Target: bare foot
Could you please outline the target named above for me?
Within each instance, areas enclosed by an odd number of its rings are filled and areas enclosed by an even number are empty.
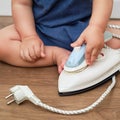
[[[56,50],[54,52],[54,59],[58,67],[58,73],[61,73],[64,68],[64,64],[65,64],[70,54],[70,51],[67,50],[62,48],[57,48],[56,46]]]
[[[120,49],[120,40],[116,38],[114,38],[110,40],[105,44],[108,46],[114,49]]]

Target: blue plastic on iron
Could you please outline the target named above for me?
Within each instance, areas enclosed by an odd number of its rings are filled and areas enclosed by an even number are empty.
[[[81,64],[85,59],[85,52],[86,46],[84,43],[83,45],[79,47],[75,47],[69,57],[65,65],[65,66],[70,67],[72,68],[77,66]]]

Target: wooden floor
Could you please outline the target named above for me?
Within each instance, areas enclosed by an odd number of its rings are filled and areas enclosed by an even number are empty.
[[[62,109],[70,110],[83,108],[91,104],[105,91],[107,87],[111,82],[112,81],[110,81],[103,85],[95,89],[88,92],[72,96],[66,97],[61,97],[58,95],[57,88],[58,75],[56,66],[51,67],[39,68],[23,68],[11,66],[7,64],[3,63],[0,63],[0,120],[8,120],[6,119],[13,120],[89,120],[120,120],[120,73],[117,77],[117,82],[115,87],[109,95],[101,104],[91,111],[87,113],[79,115],[72,115],[68,116],[66,115],[62,115],[50,112],[42,108],[38,107],[27,101],[20,105],[18,105],[14,103],[8,106],[6,103],[5,96],[9,95],[9,89],[15,85],[28,85],[36,95],[37,96],[45,103],[52,106]],[[2,28],[12,23],[12,21],[11,17],[0,17],[0,28]],[[109,21],[111,22],[116,24],[116,23],[120,25],[120,20],[115,20],[117,21]]]

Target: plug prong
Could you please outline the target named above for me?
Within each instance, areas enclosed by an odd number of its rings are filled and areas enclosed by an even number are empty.
[[[12,96],[14,95],[12,94],[9,95],[4,98],[7,99]]]
[[[8,102],[7,101],[7,105],[8,105],[14,102],[15,100],[14,99]]]

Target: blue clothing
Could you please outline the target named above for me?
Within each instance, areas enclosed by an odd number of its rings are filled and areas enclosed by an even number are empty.
[[[85,29],[88,24],[91,15],[92,7],[92,0],[33,0],[33,12],[35,20],[36,28],[36,30],[38,34],[43,41],[45,45],[62,47],[63,48],[70,50],[72,50],[71,46],[69,45],[73,42],[80,36],[81,32]]]

